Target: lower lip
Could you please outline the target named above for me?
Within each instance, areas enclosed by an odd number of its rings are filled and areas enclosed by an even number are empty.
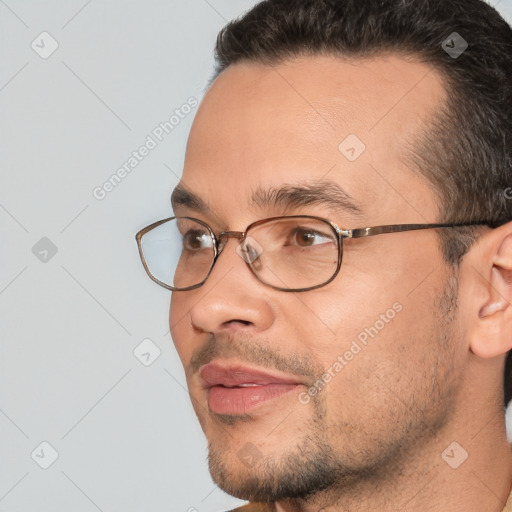
[[[231,415],[241,415],[257,407],[265,402],[282,397],[297,387],[295,384],[266,384],[268,385],[229,388],[221,386],[214,386],[208,389],[208,404],[211,411],[218,414]]]

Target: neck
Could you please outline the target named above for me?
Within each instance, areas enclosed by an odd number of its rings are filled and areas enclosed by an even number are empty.
[[[480,512],[484,510],[490,512],[502,512],[511,488],[512,476],[512,452],[506,438],[504,413],[498,404],[491,412],[487,401],[487,416],[470,414],[449,425],[426,445],[418,448],[414,453],[406,454],[388,468],[385,474],[371,480],[361,479],[344,488],[330,489],[303,500],[288,500],[274,504],[276,512],[372,512],[395,512],[402,509],[411,512],[441,511],[446,512]],[[485,405],[479,410],[486,410]],[[474,405],[470,410],[475,411]]]

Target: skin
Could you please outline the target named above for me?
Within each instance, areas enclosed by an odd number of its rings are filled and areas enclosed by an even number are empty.
[[[306,292],[288,293],[272,289],[258,281],[235,251],[237,239],[230,239],[206,283],[196,290],[172,293],[170,313],[171,334],[185,370],[191,399],[209,444],[211,476],[224,490],[243,499],[275,502],[276,512],[311,511],[502,511],[512,479],[512,459],[506,437],[502,398],[502,378],[505,353],[512,347],[512,222],[497,229],[484,228],[479,239],[464,258],[454,281],[452,269],[444,262],[435,230],[398,233],[346,241],[340,275],[326,286]],[[344,228],[444,221],[438,217],[439,202],[430,185],[407,161],[406,150],[447,97],[441,76],[427,65],[402,56],[386,55],[360,61],[327,56],[302,57],[271,67],[250,62],[232,65],[215,80],[199,108],[188,141],[182,184],[209,204],[208,213],[177,205],[175,215],[191,215],[209,223],[214,230],[243,230],[250,222],[275,215],[308,214],[329,218]],[[210,411],[193,359],[235,362],[297,376],[300,369],[303,386],[240,417],[218,417]],[[301,184],[327,177],[342,186],[360,207],[363,213],[339,212],[320,205],[291,209],[249,207],[250,194],[258,186]],[[306,405],[298,397],[347,350],[360,332],[373,324],[396,302],[403,309]],[[355,162],[349,162],[337,147],[350,134],[357,134],[367,148]],[[456,470],[441,455],[455,440],[469,456]],[[249,468],[237,454],[248,442],[256,451],[256,462]],[[463,456],[458,447],[447,455]]]

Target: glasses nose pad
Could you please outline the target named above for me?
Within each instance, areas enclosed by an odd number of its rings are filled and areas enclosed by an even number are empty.
[[[260,271],[262,268],[263,267],[261,258],[259,256],[251,263],[250,264],[251,268],[255,271]]]
[[[263,252],[263,249],[259,243],[255,239],[248,235],[239,245],[237,248],[237,251],[244,261],[250,265],[252,269],[256,271],[261,270],[262,266],[262,262],[260,257]]]

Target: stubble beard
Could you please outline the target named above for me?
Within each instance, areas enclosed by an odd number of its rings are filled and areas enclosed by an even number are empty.
[[[423,369],[424,377],[429,379],[431,390],[425,392],[419,401],[417,395],[414,401],[394,412],[396,423],[387,426],[387,430],[379,432],[372,445],[361,450],[347,450],[336,445],[333,433],[344,428],[332,421],[329,425],[325,407],[320,395],[313,398],[310,405],[314,408],[309,420],[303,422],[295,445],[275,457],[263,455],[252,467],[247,467],[234,450],[221,449],[212,441],[209,445],[209,468],[213,479],[217,485],[230,495],[249,501],[268,503],[289,500],[308,501],[323,494],[328,502],[348,496],[352,499],[360,488],[363,495],[369,486],[381,485],[384,481],[392,481],[393,475],[403,470],[403,463],[420,445],[424,446],[448,424],[453,414],[453,400],[457,393],[456,380],[446,363],[453,349],[453,321],[456,315],[458,282],[455,276],[451,275],[437,305],[437,313],[433,318],[430,340],[433,349],[440,354],[430,367]],[[232,425],[250,422],[250,418],[232,421]]]

